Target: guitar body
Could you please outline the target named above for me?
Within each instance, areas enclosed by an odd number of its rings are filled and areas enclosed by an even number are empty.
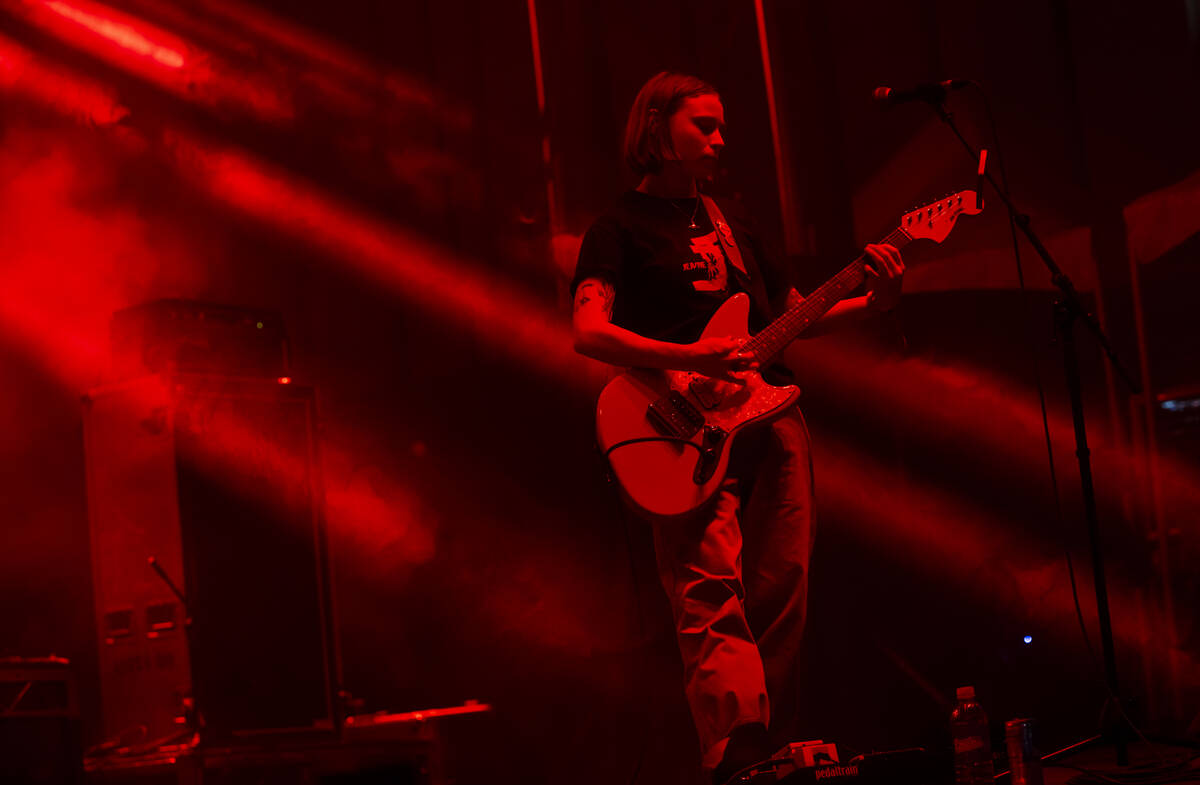
[[[690,513],[712,498],[726,475],[733,440],[744,428],[780,417],[801,395],[797,386],[779,387],[766,383],[757,372],[745,373],[745,386],[711,379],[689,371],[630,370],[610,382],[600,394],[597,410],[597,439],[627,500],[642,513],[653,518],[675,518]],[[747,339],[750,301],[746,294],[736,294],[716,311],[701,336]],[[620,444],[633,439],[652,440]]]
[[[692,372],[632,370],[611,381],[600,394],[597,412],[597,439],[626,498],[636,509],[651,518],[673,518],[688,514],[712,498],[726,474],[733,441],[744,428],[780,417],[801,394],[796,386],[776,387],[765,382],[758,373],[744,373],[746,384],[740,385],[714,380]],[[747,342],[743,349],[765,364],[799,334],[865,281],[864,260],[862,255],[751,338],[748,333],[749,295],[735,294],[716,311],[701,337],[733,337]],[[917,238],[943,242],[959,216],[979,214],[983,203],[974,191],[961,191],[903,215],[898,228],[881,240],[898,248]]]

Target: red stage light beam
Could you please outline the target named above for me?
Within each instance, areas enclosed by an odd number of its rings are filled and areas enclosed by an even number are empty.
[[[28,22],[75,48],[188,101],[222,113],[232,106],[249,112],[262,121],[279,122],[294,118],[290,87],[282,76],[264,71],[248,72],[162,28],[131,15],[90,0],[23,0],[14,11]]]
[[[129,114],[129,110],[120,103],[114,90],[92,80],[80,77],[67,70],[50,66],[28,49],[0,35],[0,89],[41,104],[81,124],[97,126],[107,126],[118,122]]]
[[[186,64],[182,47],[174,47],[153,41],[149,34],[159,37],[166,35],[161,31],[143,33],[130,21],[122,20],[114,10],[105,7],[103,14],[97,12],[97,7],[92,5],[92,10],[58,0],[42,0],[46,8],[130,52],[153,61],[167,68],[180,69]]]
[[[593,392],[604,375],[602,367],[575,354],[566,316],[501,275],[486,273],[416,234],[367,215],[331,197],[306,181],[239,151],[208,144],[181,132],[166,134],[175,154],[171,162],[181,176],[213,199],[297,239],[316,246],[445,318],[447,322],[468,329],[489,344],[575,388]],[[25,93],[79,120],[83,108],[113,107],[111,96],[85,80],[72,80],[64,70],[55,81],[69,87],[71,102],[65,106],[43,90],[45,74],[23,48],[0,39],[0,62]],[[25,313],[20,318],[34,319],[37,315]]]
[[[857,530],[861,538],[887,548],[900,561],[922,566],[923,571],[942,576],[947,586],[985,598],[994,598],[997,591],[1013,591],[1011,602],[1014,617],[1034,618],[1061,629],[1077,629],[1070,621],[1075,611],[1066,569],[1059,551],[1031,547],[1031,543],[1014,532],[1015,526],[967,499],[958,498],[945,489],[897,472],[866,454],[826,440],[817,442],[821,497],[844,514],[838,516]],[[1117,626],[1114,631],[1123,646],[1134,648],[1147,657],[1163,657],[1146,635],[1142,621],[1153,610],[1143,601],[1137,587],[1125,585],[1110,577],[1110,597]],[[1080,592],[1085,616],[1092,611],[1087,602],[1086,592]],[[1164,619],[1151,617],[1151,628],[1161,628]]]
[[[1041,414],[1034,393],[981,367],[972,367],[963,362],[948,367],[917,356],[898,360],[879,357],[853,341],[840,336],[796,344],[789,350],[788,361],[805,376],[821,379],[821,385],[835,392],[839,405],[867,413],[878,413],[880,427],[890,427],[886,421],[895,418],[909,430],[942,441],[969,436],[972,448],[993,455],[1005,465],[1025,467],[1029,477],[1049,476]],[[1098,440],[1092,446],[1100,503],[1119,509],[1134,507],[1137,483],[1127,481],[1142,476],[1144,459],[1135,447],[1106,444]],[[1194,465],[1168,455],[1158,454],[1159,475],[1166,501],[1174,510],[1200,510],[1200,474]],[[1051,409],[1048,418],[1057,458],[1065,459],[1073,453],[1072,425],[1068,414]],[[1118,482],[1103,482],[1107,477],[1122,479]],[[888,407],[879,408],[879,401],[888,401]]]
[[[454,132],[465,132],[472,123],[472,112],[452,96],[439,92],[408,74],[388,69],[333,41],[304,28],[288,18],[272,14],[251,4],[230,0],[197,0],[197,6],[226,25],[252,33],[261,44],[266,43],[311,66],[312,70],[303,76],[305,82],[316,89],[333,105],[359,105],[365,96],[372,96],[380,89],[391,97],[399,111],[433,115],[442,127]]]
[[[462,258],[414,233],[367,214],[328,195],[302,179],[237,150],[213,146],[181,133],[172,138],[181,173],[211,197],[357,268],[361,272],[444,319],[447,323],[467,329],[488,345],[575,388],[592,391],[602,374],[598,365],[576,354],[566,316],[505,278],[468,265]]]

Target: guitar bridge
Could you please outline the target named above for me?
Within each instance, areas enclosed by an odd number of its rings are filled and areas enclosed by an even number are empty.
[[[683,439],[689,439],[701,430],[705,423],[704,417],[679,391],[673,391],[651,403],[647,410],[647,416],[653,426],[663,435]]]
[[[688,387],[689,391],[704,409],[714,409],[721,400],[715,395],[711,385],[711,380],[706,378],[692,380]]]

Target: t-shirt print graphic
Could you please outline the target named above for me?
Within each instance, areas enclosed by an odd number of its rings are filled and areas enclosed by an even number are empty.
[[[718,242],[716,232],[714,231],[705,235],[690,239],[690,245],[693,255],[684,265],[684,272],[693,272],[697,275],[691,282],[696,291],[714,292],[725,291],[727,287],[727,274],[723,251]]]

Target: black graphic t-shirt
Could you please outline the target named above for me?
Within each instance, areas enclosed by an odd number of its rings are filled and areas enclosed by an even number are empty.
[[[741,254],[745,273],[729,261],[705,208],[694,199],[666,199],[634,191],[625,192],[616,206],[598,219],[583,238],[571,292],[586,278],[601,278],[614,285],[613,323],[649,338],[680,343],[694,342],[718,307],[734,293],[747,292],[752,298],[751,333],[757,332],[772,318],[771,303],[780,301],[788,285],[737,205],[722,199],[717,202],[729,225],[719,230],[729,231]],[[696,230],[688,227],[694,211]]]

